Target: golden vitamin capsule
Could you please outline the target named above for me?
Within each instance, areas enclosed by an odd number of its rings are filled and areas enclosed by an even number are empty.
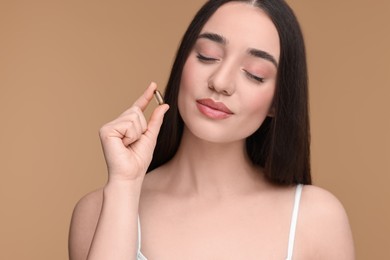
[[[160,105],[164,104],[164,102],[163,98],[161,94],[158,90],[155,90],[154,92],[154,96],[158,104]]]

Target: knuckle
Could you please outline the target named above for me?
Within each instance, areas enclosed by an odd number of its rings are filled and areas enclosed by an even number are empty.
[[[136,106],[134,106],[131,108],[133,112],[134,111],[136,113],[142,113],[142,109],[141,111],[140,107]]]
[[[103,125],[99,130],[99,136],[103,137],[106,136],[109,130],[109,125],[107,124]]]
[[[133,106],[129,109],[128,113],[129,111],[129,114],[142,114],[142,110],[137,106]]]
[[[137,139],[136,137],[136,133],[135,135],[134,131],[127,131],[125,137],[132,141],[136,140]]]
[[[129,114],[128,118],[129,120],[134,122],[136,120],[139,118],[138,114],[134,113],[130,113],[132,114]]]

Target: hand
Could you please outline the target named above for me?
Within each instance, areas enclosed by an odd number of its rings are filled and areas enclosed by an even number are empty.
[[[153,97],[154,91],[157,87],[155,83],[151,83],[142,96],[137,99],[133,105],[116,119],[103,126],[99,132],[104,154],[108,169],[109,175],[109,180],[133,180],[142,179],[144,176],[151,161],[157,138],[163,119],[165,113],[170,107],[166,104],[160,105],[154,110],[148,123],[145,118],[143,112]]]

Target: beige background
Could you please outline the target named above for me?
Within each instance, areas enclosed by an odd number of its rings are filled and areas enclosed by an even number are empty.
[[[67,259],[67,232],[73,206],[82,195],[104,184],[106,172],[97,132],[101,125],[112,119],[131,104],[151,80],[159,82],[161,90],[165,85],[176,48],[186,26],[203,0],[121,1],[38,0],[34,1],[0,0],[0,206],[0,259]],[[358,259],[390,259],[389,244],[390,225],[389,192],[390,172],[389,106],[390,90],[390,52],[389,19],[390,5],[389,0],[361,1],[339,1],[289,0],[302,24],[307,44],[310,78],[313,172],[315,184],[331,191],[342,201],[349,215],[354,235]]]

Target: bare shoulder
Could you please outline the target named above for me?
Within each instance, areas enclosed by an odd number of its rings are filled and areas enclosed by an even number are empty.
[[[347,214],[341,202],[330,192],[322,188],[311,185],[307,185],[303,188],[300,206],[299,227],[299,229],[303,239],[312,245],[310,251],[316,259],[355,259],[352,235]]]
[[[305,185],[302,192],[302,196],[301,207],[307,207],[308,213],[315,214],[321,213],[322,214],[334,215],[336,218],[337,214],[340,217],[345,214],[344,208],[339,199],[335,197],[332,193],[324,189],[317,186],[311,185]]]
[[[100,214],[103,198],[103,189],[100,189],[89,193],[80,199],[76,205],[73,212],[72,217],[69,234],[69,256],[71,260],[86,259],[91,242],[95,231]]]

